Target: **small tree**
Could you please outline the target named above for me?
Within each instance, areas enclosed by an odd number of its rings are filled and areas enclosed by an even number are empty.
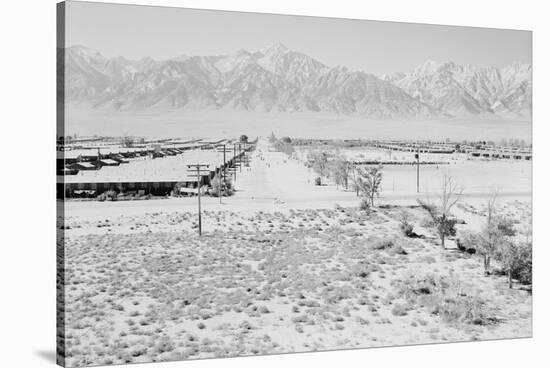
[[[183,182],[179,182],[175,184],[172,191],[172,195],[177,197],[181,196],[181,189],[187,187],[187,183]]]
[[[233,182],[230,176],[227,176],[225,182],[225,184],[223,190],[223,194],[226,196],[231,196],[235,193],[235,189],[233,183]]]
[[[361,210],[366,211],[368,212],[371,208],[371,204],[369,199],[365,197],[363,197],[360,202],[359,207]]]
[[[484,256],[484,268],[485,274],[490,274],[491,258],[496,258],[501,264],[508,277],[509,288],[513,288],[513,276],[522,273],[528,276],[531,266],[531,246],[529,237],[528,235],[525,244],[520,244],[514,239],[516,232],[514,225],[511,219],[499,215],[498,210],[495,204],[496,200],[496,194],[488,201],[487,208],[487,220],[485,225],[478,235],[474,238],[476,251],[480,253]]]
[[[532,218],[531,222],[527,228],[527,230],[525,233],[525,239],[523,244],[525,251],[523,255],[523,261],[522,266],[517,272],[516,276],[520,282],[528,284],[532,284]]]
[[[381,164],[376,166],[371,166],[365,169],[359,169],[359,174],[361,177],[361,192],[370,202],[371,207],[374,207],[374,198],[379,196],[381,188],[381,184],[383,176],[382,171],[383,167]]]
[[[441,242],[441,246],[445,249],[445,239],[449,236],[454,236],[456,233],[456,219],[452,217],[451,210],[457,203],[459,201],[462,194],[462,189],[459,189],[457,185],[450,176],[444,175],[442,189],[436,205],[428,200],[426,201],[418,200],[419,205],[426,210],[430,216],[433,224],[437,231]]]
[[[243,143],[247,143],[248,141],[248,136],[244,134],[240,136],[240,142]]]
[[[286,136],[285,136],[280,139],[280,140],[285,143],[290,144],[292,142],[290,137]]]
[[[352,185],[352,189],[356,192],[356,196],[359,196],[361,189],[363,185],[362,180],[362,178],[358,170],[352,166],[352,168],[350,171],[350,180]]]
[[[329,163],[328,158],[328,154],[324,151],[320,151],[316,152],[310,152],[308,155],[308,160],[311,164],[312,169],[318,174],[320,178],[328,174],[328,167]]]
[[[413,237],[415,234],[413,230],[414,230],[413,224],[410,221],[410,214],[406,210],[402,210],[399,217],[400,228],[405,236],[408,237]]]
[[[502,242],[500,243],[496,253],[496,257],[500,262],[502,264],[503,268],[507,275],[509,288],[513,288],[513,276],[527,267],[531,267],[531,248],[530,244],[523,245],[515,241],[511,238],[507,238]]]
[[[221,177],[217,172],[213,178],[212,177],[211,184],[212,189],[211,193],[213,196],[218,197],[222,195],[222,188],[223,184],[221,180]]]
[[[532,242],[523,243],[524,251],[522,254],[522,260],[521,267],[515,271],[515,275],[520,282],[526,284],[532,284]]]
[[[234,189],[231,177],[227,176],[225,178],[225,183],[220,174],[216,174],[211,181],[211,193],[214,197],[225,196],[230,196],[234,194]]]
[[[135,146],[134,145],[134,139],[132,138],[127,135],[125,135],[122,139],[121,145],[126,148]]]
[[[281,140],[283,139],[277,139],[273,144],[275,149],[286,154],[290,157],[295,151],[293,146],[288,142]]]
[[[484,273],[488,276],[491,272],[491,261],[497,254],[499,248],[505,243],[509,242],[510,238],[514,236],[516,232],[510,219],[500,216],[496,204],[496,193],[487,201],[487,207],[486,222],[479,233],[469,233],[464,235],[463,240],[466,246],[476,249],[476,253],[483,255]]]
[[[330,170],[336,184],[344,186],[347,191],[349,184],[350,173],[353,167],[351,163],[343,156],[338,156],[330,162]]]
[[[483,255],[484,259],[484,270],[486,275],[490,274],[490,270],[491,258],[495,255],[498,245],[503,239],[503,234],[499,229],[498,222],[496,218],[496,193],[487,201],[487,213],[486,217],[487,219],[486,223],[478,237],[478,244],[472,244],[476,251]]]

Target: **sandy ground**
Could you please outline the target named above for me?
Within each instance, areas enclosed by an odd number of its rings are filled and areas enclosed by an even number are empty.
[[[237,174],[237,194],[231,198],[203,198],[204,236],[197,235],[196,197],[143,201],[115,202],[66,202],[65,211],[67,357],[69,366],[187,359],[457,341],[463,341],[532,336],[531,294],[518,285],[509,290],[504,276],[484,276],[480,257],[440,247],[424,213],[414,204],[418,194],[406,187],[397,191],[385,189],[378,203],[384,206],[370,213],[358,210],[356,194],[331,185],[317,187],[312,184],[314,176],[301,162],[274,151],[262,140],[253,154],[250,167]],[[503,180],[511,185],[501,185],[499,203],[506,214],[515,218],[519,227],[530,226],[530,189],[521,181]],[[474,185],[454,213],[466,223],[459,226],[459,231],[478,228],[484,219],[484,203],[492,188]],[[398,230],[401,211],[409,212],[416,232],[423,238],[407,238]],[[475,317],[465,320],[456,317],[454,312],[473,309]],[[476,174],[465,183],[475,183],[484,179]]]

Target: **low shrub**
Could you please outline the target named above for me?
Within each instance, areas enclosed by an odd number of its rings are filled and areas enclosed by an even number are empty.
[[[459,251],[468,253],[469,254],[476,254],[476,248],[481,241],[479,235],[474,233],[470,231],[461,231],[456,241]]]
[[[394,305],[391,312],[392,312],[392,315],[397,316],[403,316],[407,315],[408,311],[408,309],[406,305],[397,303],[399,304],[394,304]]]
[[[159,340],[155,346],[155,352],[156,354],[160,354],[174,350],[175,346],[174,344],[168,336],[162,336]]]
[[[371,207],[371,203],[369,199],[367,198],[362,198],[359,205],[359,209],[365,211],[369,211]]]
[[[460,281],[453,275],[446,277],[440,277],[430,273],[421,275],[413,274],[402,278],[397,284],[398,295],[406,299],[409,304],[417,305],[426,307],[430,310],[432,314],[439,316],[444,322],[460,324],[481,325],[488,325],[498,322],[495,318],[490,316],[490,311],[484,299],[478,295],[469,295],[463,288]]]
[[[392,248],[397,245],[396,244],[395,240],[392,238],[376,238],[372,239],[368,239],[371,240],[370,247],[375,250],[384,250]]]
[[[147,353],[147,347],[137,346],[136,347],[132,348],[130,352],[130,354],[132,357],[136,357],[146,355]]]
[[[175,197],[178,197],[182,196],[181,191],[182,188],[186,188],[187,187],[187,183],[183,182],[179,182],[175,184],[172,191],[171,190],[171,195]]]
[[[413,237],[417,234],[413,232],[414,228],[412,224],[410,222],[410,216],[408,212],[404,211],[403,210],[400,215],[399,221],[401,230],[406,237]]]
[[[450,285],[449,281],[446,278],[437,276],[433,273],[419,274],[414,273],[409,275],[405,275],[398,283],[397,287],[398,295],[412,302],[415,302],[417,298],[425,296],[432,296],[438,294],[443,294]]]
[[[487,314],[484,300],[477,296],[455,295],[454,297],[443,297],[434,308],[433,313],[440,316],[445,322],[452,323],[460,323],[478,325],[487,325],[494,322],[494,318],[490,318]]]
[[[102,193],[97,197],[98,201],[106,201],[104,200],[116,201],[117,199],[117,192],[113,190],[108,190]]]
[[[392,253],[398,255],[406,255],[409,253],[400,245],[398,244],[391,248]]]

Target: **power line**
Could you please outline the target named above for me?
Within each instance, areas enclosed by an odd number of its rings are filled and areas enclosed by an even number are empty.
[[[218,146],[217,145],[217,150],[215,151],[223,153],[223,167],[222,165],[223,173],[223,184],[224,192],[227,188],[227,184],[226,167],[226,152],[231,152],[231,149],[226,149],[226,144],[222,144]],[[221,202],[221,194],[220,196],[220,204]]]
[[[201,170],[201,168],[206,167],[207,169],[210,165],[206,164],[202,164],[196,163],[198,164],[191,164],[187,165],[188,169],[192,169],[187,171],[191,172],[195,172],[192,168],[196,169],[197,179],[197,183],[198,205],[198,226],[199,236],[203,235],[202,234],[202,230],[201,207],[201,197],[200,193],[201,189],[201,172],[205,172],[205,170]],[[209,173],[209,171],[206,171],[207,172]]]

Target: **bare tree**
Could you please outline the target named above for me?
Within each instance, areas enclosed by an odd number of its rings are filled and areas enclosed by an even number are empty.
[[[519,271],[527,267],[531,268],[531,244],[521,244],[515,241],[511,237],[507,237],[504,241],[500,243],[496,256],[502,265],[507,275],[509,288],[513,288],[513,275]]]
[[[290,156],[295,152],[294,148],[290,142],[283,141],[282,139],[276,139],[273,143],[274,148],[278,151],[282,152]]]
[[[456,220],[452,215],[451,211],[461,198],[463,191],[452,178],[453,177],[444,174],[441,191],[435,203],[429,200],[424,201],[418,200],[419,205],[426,210],[430,216],[440,238],[441,246],[445,249],[445,241],[446,237],[456,235]]]
[[[504,233],[501,230],[503,226],[499,226],[497,218],[497,209],[496,205],[497,193],[495,192],[490,198],[487,203],[487,208],[486,223],[480,234],[480,242],[475,249],[484,256],[484,270],[486,275],[490,274],[491,258],[495,255],[498,246],[503,240]]]
[[[509,289],[513,287],[513,275],[522,273],[522,277],[530,281],[532,248],[529,230],[526,234],[525,242],[521,242],[515,239],[517,232],[511,219],[500,215],[495,205],[496,199],[495,193],[488,202],[487,207],[487,221],[479,236],[480,240],[478,248],[484,256],[484,267],[486,275],[490,273],[490,265],[491,257],[497,258],[507,275]]]
[[[135,140],[127,135],[124,135],[121,142],[122,147],[128,148],[129,147],[133,147],[135,142],[133,141]]]
[[[383,177],[382,171],[383,167],[381,164],[376,166],[372,166],[365,169],[358,169],[359,174],[361,178],[360,182],[362,194],[369,200],[371,207],[374,207],[374,201],[375,197],[379,196],[381,188],[381,184]]]
[[[361,176],[358,169],[357,169],[353,167],[352,168],[350,172],[350,179],[352,186],[353,190],[356,192],[356,196],[359,196],[361,189],[363,185]]]
[[[312,152],[308,153],[308,160],[311,164],[312,169],[319,175],[319,185],[321,182],[321,177],[328,175],[328,165],[329,163],[328,158],[329,156],[327,152],[323,151],[319,151],[317,152]]]
[[[491,272],[491,261],[498,253],[500,248],[505,247],[510,241],[510,237],[514,236],[516,232],[510,219],[501,216],[496,205],[497,193],[495,192],[487,202],[486,222],[479,233],[468,233],[463,236],[464,242],[469,248],[474,248],[478,254],[483,255],[484,272],[488,276]]]
[[[217,172],[211,181],[212,191],[212,195],[217,197],[221,197],[222,195],[222,185],[221,174],[220,176]]]
[[[329,167],[335,182],[337,186],[342,184],[345,188],[347,190],[349,186],[350,173],[353,169],[353,165],[342,155],[338,155],[331,161]]]
[[[235,190],[232,182],[230,177],[226,177],[224,182],[221,175],[218,173],[211,179],[211,195],[215,197],[224,197],[233,195]]]

